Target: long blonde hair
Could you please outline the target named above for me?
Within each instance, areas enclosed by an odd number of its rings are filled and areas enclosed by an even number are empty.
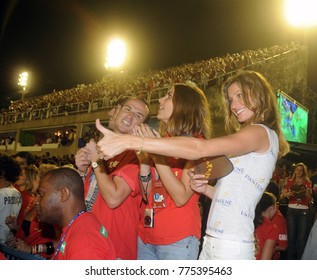
[[[289,145],[285,139],[280,126],[280,115],[277,108],[277,102],[275,94],[274,94],[270,85],[263,75],[254,71],[240,71],[235,76],[229,77],[222,87],[225,111],[226,111],[225,126],[226,131],[230,134],[252,124],[261,124],[265,125],[276,132],[279,142],[279,152],[278,157],[280,158],[289,152]],[[239,123],[236,116],[231,112],[228,94],[228,88],[235,83],[240,87],[243,94],[243,100],[246,107],[251,110],[254,114],[252,118],[246,122],[242,123]]]
[[[34,189],[34,185],[33,183],[37,176],[39,176],[40,172],[38,168],[34,165],[30,165],[32,166],[27,166],[25,167],[23,172],[24,172],[26,179],[26,185],[25,190],[26,190],[30,192]]]
[[[296,177],[296,173],[295,171],[297,167],[301,166],[303,169],[303,177],[306,181],[310,181],[308,173],[308,169],[306,165],[304,163],[300,162],[301,163],[297,163],[294,168],[292,176],[293,181]]]

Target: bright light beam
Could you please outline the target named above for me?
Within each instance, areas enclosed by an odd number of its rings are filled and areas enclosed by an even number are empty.
[[[23,89],[23,91],[26,91],[27,84],[28,78],[28,72],[22,72],[24,73],[20,73],[19,76],[18,85],[20,85]]]
[[[315,0],[285,0],[285,16],[290,25],[297,27],[307,27],[316,26],[317,24],[317,1]]]
[[[127,52],[125,43],[121,40],[120,39],[116,39],[112,41],[111,41],[107,48],[106,61],[105,65],[106,69],[113,68],[119,68],[124,64]]]

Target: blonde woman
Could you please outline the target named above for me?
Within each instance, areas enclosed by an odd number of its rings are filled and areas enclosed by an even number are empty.
[[[312,187],[311,182],[309,179],[306,165],[303,163],[297,163],[295,167],[292,177],[287,179],[285,186],[282,192],[282,197],[287,197],[289,201],[288,206],[286,218],[287,218],[288,245],[287,254],[287,259],[301,259],[305,246],[307,238],[308,233],[309,221],[309,204],[312,198]]]

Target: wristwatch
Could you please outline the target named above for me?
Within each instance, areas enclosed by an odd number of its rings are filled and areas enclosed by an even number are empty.
[[[101,161],[93,161],[91,164],[92,168],[94,169],[98,167],[101,163]]]

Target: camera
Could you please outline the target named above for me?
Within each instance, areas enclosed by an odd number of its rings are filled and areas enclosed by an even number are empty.
[[[150,228],[154,227],[154,209],[147,209],[149,208],[145,209],[144,222],[144,227],[146,227]]]

